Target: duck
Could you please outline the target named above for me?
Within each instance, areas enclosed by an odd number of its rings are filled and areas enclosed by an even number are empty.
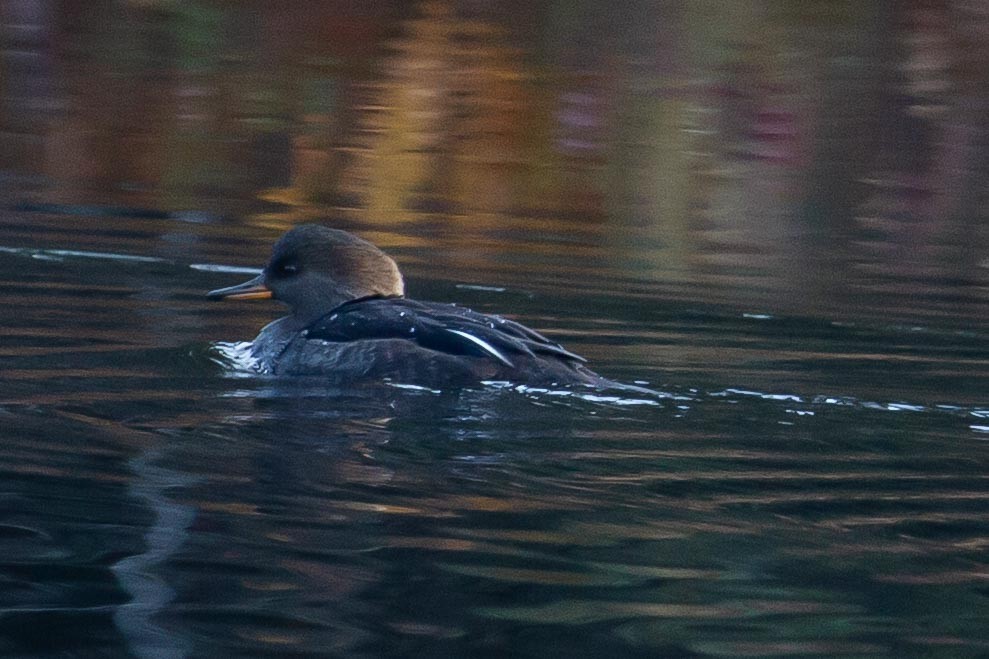
[[[461,387],[495,382],[534,386],[607,386],[612,383],[588,368],[586,359],[518,322],[500,316],[478,312],[456,304],[415,300],[405,296],[405,281],[396,262],[373,244],[349,232],[314,223],[293,227],[275,243],[270,258],[258,276],[246,282],[206,293],[210,300],[247,300],[274,299],[288,306],[290,313],[264,326],[249,348],[259,373],[282,376],[326,376],[341,384],[381,381],[432,388]]]

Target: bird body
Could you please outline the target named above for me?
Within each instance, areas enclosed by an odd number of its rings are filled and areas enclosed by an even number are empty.
[[[324,375],[342,382],[388,380],[430,387],[464,386],[485,381],[501,381],[533,385],[613,385],[585,366],[586,360],[519,323],[450,304],[412,300],[404,297],[404,282],[394,261],[372,244],[346,232],[317,225],[303,225],[288,232],[278,242],[261,275],[245,284],[209,292],[210,299],[250,299],[274,297],[289,305],[292,313],[265,326],[251,345],[252,354],[261,372],[279,375]]]

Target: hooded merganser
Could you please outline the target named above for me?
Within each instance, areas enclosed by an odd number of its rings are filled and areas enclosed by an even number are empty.
[[[272,256],[259,276],[242,284],[209,292],[209,299],[277,299],[288,305],[292,313],[265,326],[251,345],[251,353],[262,373],[293,375],[328,375],[345,382],[383,379],[429,387],[461,386],[484,381],[502,381],[532,385],[613,385],[583,365],[586,360],[517,322],[450,304],[416,301],[404,297],[404,281],[394,260],[372,244],[347,232],[316,225],[303,225],[290,230],[274,246]]]

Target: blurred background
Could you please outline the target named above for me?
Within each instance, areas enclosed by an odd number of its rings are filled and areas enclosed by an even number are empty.
[[[989,2],[977,0],[0,0],[0,656],[313,656],[628,657],[655,656],[986,656],[989,438]],[[520,320],[581,354],[604,376],[657,389],[641,397],[493,387],[441,392],[383,384],[366,388],[253,376],[220,355],[281,312],[274,303],[206,303],[204,291],[241,282],[285,229],[312,220],[355,231],[397,258],[413,297],[455,302]]]
[[[847,310],[880,275],[885,281],[861,306],[912,296],[925,285],[962,284],[962,295],[989,279],[986,224],[989,168],[989,5],[978,0],[784,2],[769,0],[634,0],[623,3],[498,0],[251,2],[143,0],[3,0],[0,4],[0,181],[7,204],[102,204],[205,217],[228,217],[281,229],[303,218],[336,215],[369,229],[423,221],[466,249],[540,230],[589,242],[610,265],[659,281],[715,281],[734,290],[733,279],[755,276],[744,289],[771,288],[773,304],[796,303],[806,312]]]

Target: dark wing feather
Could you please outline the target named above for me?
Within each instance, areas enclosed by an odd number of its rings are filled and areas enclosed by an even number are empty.
[[[450,304],[422,302],[400,298],[374,298],[345,303],[307,328],[307,338],[338,342],[374,339],[406,339],[426,348],[449,354],[491,357],[507,366],[513,366],[512,355],[548,355],[560,360],[584,362],[582,357],[570,352],[538,333],[518,323],[496,316],[484,314]]]

